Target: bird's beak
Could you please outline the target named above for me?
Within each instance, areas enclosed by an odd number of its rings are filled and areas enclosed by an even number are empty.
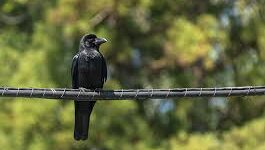
[[[98,45],[100,45],[108,41],[104,38],[96,38],[95,40],[95,44]]]

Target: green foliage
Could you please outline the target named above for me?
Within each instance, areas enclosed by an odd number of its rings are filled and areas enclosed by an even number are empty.
[[[1,0],[0,8],[0,85],[19,87],[70,87],[71,83],[70,70],[72,57],[77,50],[81,36],[86,33],[94,33],[99,36],[107,38],[109,42],[100,48],[106,58],[110,76],[104,88],[108,89],[125,88],[167,88],[182,87],[264,85],[265,33],[264,4],[262,0],[253,1],[245,0],[230,1],[210,0],[204,2],[173,0],[158,1],[144,0],[121,1],[115,0],[99,0],[95,1],[87,0]],[[77,142],[73,140],[73,129],[74,111],[72,102],[66,102],[3,98],[0,102],[0,144],[2,148],[7,150],[16,149],[75,149],[141,149],[145,150],[176,149],[265,149],[264,125],[265,127],[264,112],[265,101],[263,97],[253,97],[249,98],[238,97],[228,99],[221,99],[201,98],[195,101],[187,98],[182,100],[122,101],[112,101],[98,102],[91,118],[89,141]]]

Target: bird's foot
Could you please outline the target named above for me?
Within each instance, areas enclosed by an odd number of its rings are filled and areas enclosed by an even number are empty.
[[[90,90],[83,87],[79,87],[79,90],[83,92],[88,91]]]

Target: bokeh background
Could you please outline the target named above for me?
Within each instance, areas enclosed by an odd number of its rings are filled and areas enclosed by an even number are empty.
[[[78,49],[80,38],[86,33],[93,33],[108,39],[108,43],[102,45],[101,50],[107,61],[109,72],[109,78],[104,89],[131,88],[159,88],[232,86],[265,85],[265,0],[206,0],[202,1],[188,0],[165,0],[161,1],[147,0],[42,0],[0,0],[0,85],[18,87],[71,87],[70,71],[72,58]],[[258,97],[208,98],[188,98],[160,100],[120,101],[101,101],[96,104],[91,120],[89,139],[83,142],[76,142],[73,138],[74,115],[73,102],[69,101],[35,100],[15,98],[0,98],[0,143],[1,149],[10,150],[35,150],[58,149],[71,150],[82,149],[105,150],[119,149],[128,150],[159,150],[166,149],[170,150],[183,149],[195,150],[204,149],[218,150],[222,149],[239,150],[265,150],[265,96]]]

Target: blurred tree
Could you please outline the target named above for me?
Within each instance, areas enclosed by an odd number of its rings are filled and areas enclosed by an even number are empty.
[[[1,0],[0,5],[0,84],[5,86],[24,87],[70,87],[70,69],[72,56],[76,53],[81,35],[88,33],[94,33],[108,39],[109,43],[102,47],[102,51],[107,60],[110,76],[105,87],[109,89],[122,88],[158,88],[231,86],[254,85],[264,85],[265,33],[264,0],[234,0],[230,1],[220,0],[207,0],[202,3],[198,1],[166,0],[162,1],[140,0],[125,1],[117,0],[49,0],[45,1],[37,0]],[[195,101],[188,98],[178,101],[172,99],[164,100],[152,100],[99,102],[93,113],[89,140],[85,142],[73,142],[73,102],[38,101],[1,100],[0,113],[0,145],[6,149],[85,149],[89,148],[102,149],[221,149],[225,148],[234,149],[264,149],[264,109],[265,101],[263,97],[236,97],[228,100],[224,99],[201,98]]]

